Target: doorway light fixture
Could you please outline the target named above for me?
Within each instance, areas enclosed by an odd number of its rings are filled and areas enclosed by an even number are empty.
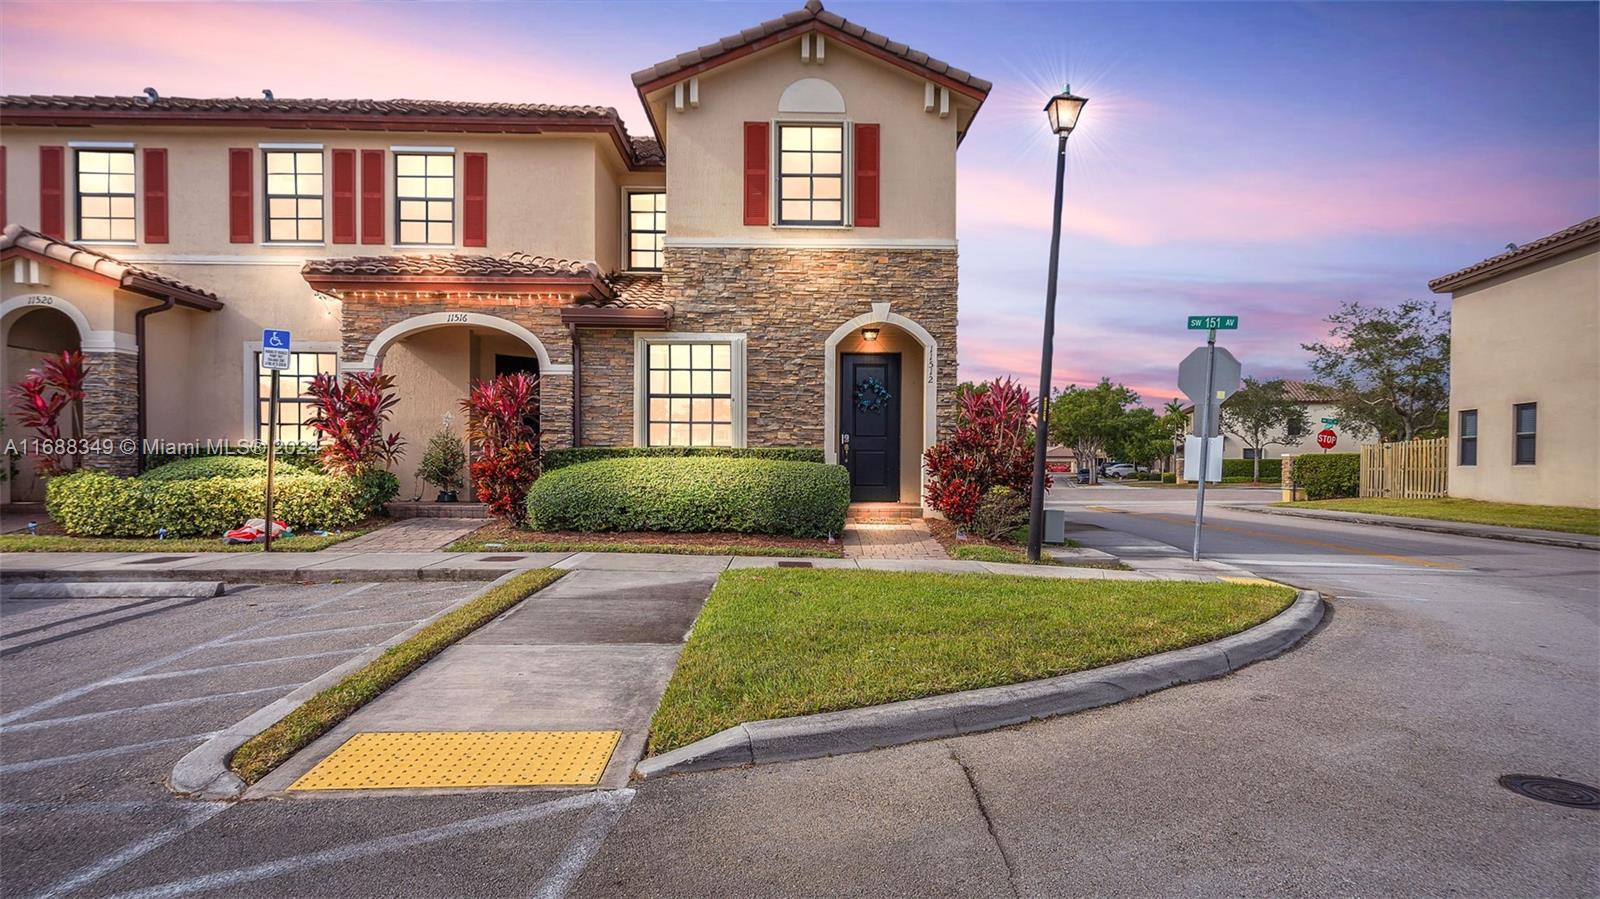
[[[861,331],[861,336],[864,341],[869,342],[873,342],[878,339],[880,331],[879,327],[863,327]]]

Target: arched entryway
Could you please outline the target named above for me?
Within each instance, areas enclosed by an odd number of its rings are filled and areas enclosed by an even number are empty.
[[[47,356],[82,349],[82,335],[78,321],[67,310],[70,306],[59,308],[52,305],[20,305],[5,313],[0,325],[4,332],[4,359],[3,366],[6,439],[19,439],[29,436],[16,424],[8,389],[20,381]],[[44,497],[43,481],[35,475],[35,456],[25,454],[13,461],[0,458],[0,465],[13,464],[15,469],[7,471],[9,494],[3,501],[16,502],[41,502]],[[70,415],[62,414],[63,436],[71,436]]]
[[[853,501],[922,503],[922,455],[937,440],[937,340],[916,321],[892,312],[890,303],[874,303],[872,310],[839,325],[826,340],[824,372],[825,422],[825,451],[829,461],[844,464],[851,470]]]

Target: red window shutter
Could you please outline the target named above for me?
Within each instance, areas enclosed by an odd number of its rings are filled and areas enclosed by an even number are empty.
[[[331,241],[336,244],[352,244],[357,242],[356,171],[356,151],[352,149],[333,149],[332,154],[332,216]]]
[[[168,177],[167,150],[163,148],[145,148],[144,153],[144,243],[163,244],[169,242],[168,207]]]
[[[482,247],[487,246],[487,153],[464,153],[463,214],[463,246]]]
[[[383,150],[361,150],[361,200],[360,204],[361,224],[361,243],[366,244],[381,244],[385,243],[384,176],[385,163]]]
[[[229,217],[230,241],[234,243],[253,243],[253,150],[249,148],[229,148]]]
[[[770,124],[766,122],[744,122],[744,207],[743,224],[760,226],[767,225],[769,220],[770,160],[769,140]]]
[[[876,124],[855,124],[854,166],[854,225],[861,227],[878,227],[880,223],[880,126]]]
[[[50,237],[60,240],[65,239],[65,148],[60,146],[40,146],[40,231]]]

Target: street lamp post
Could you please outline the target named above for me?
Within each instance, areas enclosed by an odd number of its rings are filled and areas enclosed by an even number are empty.
[[[1050,98],[1044,108],[1052,131],[1058,138],[1052,232],[1043,335],[1040,384],[1031,498],[1028,550],[1029,562],[1039,562],[1042,547],[1044,486],[1048,437],[1048,425],[1057,285],[1067,139],[1074,128],[1087,99],[1073,95],[1067,85],[1062,92]]]

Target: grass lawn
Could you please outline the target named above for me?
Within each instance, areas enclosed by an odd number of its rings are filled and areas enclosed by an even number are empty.
[[[955,527],[947,521],[940,519],[929,519],[928,525],[936,540],[943,546],[949,558],[956,560],[1007,563],[1028,564],[1027,553],[1028,529],[1026,525],[1013,529],[1000,540],[990,540],[970,535],[958,540],[955,535]],[[1054,565],[1059,563],[1043,554],[1039,563],[1032,564]],[[1075,540],[1068,539],[1060,546],[1069,547],[1080,546]],[[1047,544],[1045,550],[1057,545]]]
[[[319,693],[237,749],[230,760],[231,769],[248,784],[255,783],[281,763],[459,639],[511,608],[528,596],[562,576],[563,570],[533,569],[520,574],[437,619],[410,638],[386,650],[380,657]]]
[[[620,552],[709,555],[840,558],[844,555],[839,544],[828,545],[825,540],[735,533],[685,534],[648,532],[611,533],[539,532],[516,529],[501,522],[486,526],[449,545],[444,551],[459,552]]]
[[[824,570],[742,569],[723,573],[701,613],[651,726],[650,753],[665,752],[745,721],[803,715],[1017,682],[1078,671],[1213,640],[1255,625],[1289,606],[1296,594],[1288,587],[1218,583],[1078,581],[1010,576]]]
[[[262,552],[262,544],[224,544],[220,538],[173,538],[162,540],[151,538],[107,538],[75,537],[59,534],[33,536],[12,533],[0,536],[0,552]],[[273,544],[274,552],[311,552],[320,550],[369,532],[372,527],[361,527],[326,536],[303,535],[274,539]]]
[[[1422,499],[1412,500],[1373,498],[1349,498],[1317,501],[1275,504],[1290,508],[1322,509],[1502,526],[1507,527],[1540,529],[1600,536],[1600,510],[1574,507],[1513,504],[1456,498]]]

